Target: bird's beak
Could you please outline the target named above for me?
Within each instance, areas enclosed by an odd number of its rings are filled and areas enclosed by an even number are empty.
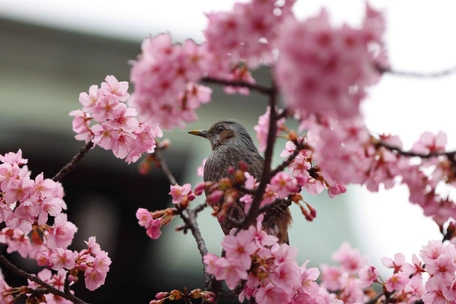
[[[208,131],[206,130],[192,130],[188,132],[190,134],[206,138],[208,138]]]

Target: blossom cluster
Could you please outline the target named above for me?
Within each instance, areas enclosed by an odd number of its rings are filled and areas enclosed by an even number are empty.
[[[70,116],[74,116],[73,123],[73,131],[78,134],[74,138],[87,142],[92,141],[93,143],[107,150],[112,150],[114,154],[117,158],[125,159],[128,163],[137,161],[142,153],[152,153],[155,148],[155,137],[162,137],[162,132],[157,122],[137,119],[138,113],[136,109],[132,107],[128,107],[125,103],[131,95],[127,92],[129,83],[125,81],[120,82],[113,76],[111,75],[106,77],[105,82],[102,82],[100,88],[96,85],[91,86],[88,93],[82,92],[79,97],[79,101],[83,106],[82,110],[75,110],[70,112]]]
[[[106,252],[101,250],[94,237],[89,238],[88,249],[78,253],[67,249],[71,244],[77,229],[75,225],[67,220],[67,214],[61,212],[67,208],[63,199],[64,193],[62,185],[50,179],[44,178],[43,172],[31,179],[31,173],[26,165],[28,161],[22,157],[22,151],[15,153],[10,152],[0,156],[0,221],[7,226],[0,231],[0,243],[6,244],[8,253],[17,252],[24,258],[31,258],[36,260],[40,266],[44,266],[56,270],[65,269],[72,272],[73,281],[77,280],[77,272],[84,271],[86,287],[90,290],[94,290],[103,284],[111,262]],[[49,216],[54,217],[52,225],[48,223]]]
[[[332,257],[340,262],[341,266],[322,266],[322,281],[321,285],[332,291],[337,292],[337,297],[347,303],[358,303],[367,301],[365,289],[371,287],[373,283],[381,284],[384,293],[377,299],[381,301],[386,300],[396,303],[415,303],[419,301],[426,303],[451,303],[456,300],[456,290],[455,281],[456,265],[455,261],[456,247],[451,243],[444,244],[440,241],[429,241],[420,252],[419,257],[413,253],[411,263],[407,262],[403,253],[397,253],[394,258],[382,257],[382,262],[385,267],[392,269],[393,273],[385,280],[380,279],[378,270],[373,266],[367,265],[366,259],[362,259],[357,251],[351,248],[348,244],[344,244]],[[372,298],[377,295],[370,292]]]
[[[198,45],[192,40],[187,40],[182,44],[173,44],[170,35],[166,33],[147,38],[142,42],[142,52],[131,68],[131,82],[135,84],[135,90],[129,101],[130,105],[138,109],[141,119],[147,121],[151,120],[166,129],[171,129],[177,126],[182,127],[187,123],[197,120],[195,110],[203,103],[210,102],[212,90],[205,86],[196,83],[210,64],[207,59],[207,52],[204,45]]]
[[[208,20],[208,24],[204,34],[207,41],[207,48],[211,54],[216,59],[218,64],[208,73],[213,76],[220,76],[220,72],[226,71],[230,64],[239,62],[241,60],[245,61],[249,68],[256,68],[261,64],[269,64],[273,63],[275,59],[272,52],[276,45],[277,36],[280,36],[280,25],[288,18],[293,18],[292,6],[296,2],[292,0],[281,1],[273,0],[261,1],[255,0],[245,3],[235,3],[232,11],[228,12],[212,12],[207,14]]]
[[[377,269],[368,263],[368,258],[362,255],[358,249],[352,248],[350,244],[344,243],[333,253],[332,258],[338,265],[321,265],[321,278],[319,268],[307,268],[308,260],[299,266],[295,260],[297,252],[295,248],[286,244],[278,244],[276,237],[268,235],[262,229],[260,215],[256,227],[252,226],[247,230],[233,231],[223,239],[222,244],[225,254],[221,258],[209,252],[204,258],[207,273],[214,275],[217,280],[223,280],[229,289],[240,288],[239,301],[254,298],[257,303],[319,303],[342,304],[366,303],[373,300],[400,303],[415,303],[419,301],[426,303],[451,303],[456,301],[456,265],[455,261],[456,247],[451,243],[445,244],[440,241],[429,241],[420,252],[420,258],[413,254],[411,263],[407,262],[403,254],[398,252],[393,258],[383,257],[382,262],[385,267],[392,269],[393,273],[385,279],[381,278]],[[182,297],[182,292],[175,290],[171,292],[159,292],[151,303],[162,303],[167,299],[176,300]],[[379,284],[383,293],[378,294],[373,288],[373,284]],[[202,293],[198,289],[190,293],[190,295]],[[424,274],[429,275],[426,281]],[[319,285],[316,279],[320,279]]]
[[[170,223],[172,219],[188,206],[189,203],[198,195],[202,195],[203,189],[201,186],[197,186],[193,192],[190,184],[185,184],[181,186],[177,184],[170,186],[170,194],[172,197],[172,203],[177,207],[173,208],[168,208],[164,210],[150,211],[144,208],[139,208],[136,213],[139,225],[146,229],[146,234],[152,239],[158,239],[161,234],[161,227],[165,226]]]
[[[255,298],[257,303],[307,303],[321,301],[326,301],[330,303],[340,303],[330,294],[321,290],[316,282],[319,272],[316,268],[307,268],[305,263],[300,267],[295,260],[297,253],[297,249],[286,244],[277,244],[278,239],[262,230],[262,216],[259,216],[256,227],[251,225],[248,230],[242,230],[236,233],[234,228],[230,234],[224,237],[222,245],[226,255],[222,258],[210,253],[204,256],[204,262],[208,273],[214,275],[217,280],[224,280],[229,288],[233,290],[240,282],[245,280],[242,291],[239,295],[239,301],[242,302],[246,299]]]
[[[379,81],[380,74],[375,65],[387,66],[385,58],[382,37],[385,25],[384,16],[367,5],[365,17],[362,27],[358,29],[345,25],[341,27],[333,27],[330,23],[328,13],[323,9],[319,15],[300,22],[294,18],[288,18],[281,28],[277,44],[279,52],[279,59],[274,70],[278,85],[283,91],[285,95],[285,103],[303,117],[308,113],[319,115],[329,115],[338,119],[352,118],[360,115],[359,104],[366,95],[366,88]]]
[[[447,138],[444,132],[433,134],[429,132],[424,132],[413,145],[409,155],[397,152],[402,150],[402,141],[397,135],[380,135],[377,139],[370,134],[362,119],[359,117],[355,119],[339,121],[329,118],[323,120],[310,119],[302,124],[312,134],[313,140],[308,143],[313,159],[320,169],[325,181],[330,185],[341,185],[354,184],[365,185],[368,190],[374,192],[379,190],[381,185],[387,190],[400,183],[405,184],[409,189],[411,202],[422,207],[425,215],[433,217],[437,224],[442,225],[450,218],[456,218],[455,202],[449,197],[439,193],[438,188],[443,186],[451,188],[455,186],[456,182],[453,178],[451,160],[448,155],[444,154]],[[441,153],[441,156],[425,157],[428,153]],[[290,152],[293,145],[288,143]],[[423,157],[413,157],[414,153]]]
[[[111,259],[108,256],[106,251],[101,250],[100,245],[96,241],[96,237],[90,237],[86,243],[88,248],[80,251],[72,251],[61,247],[57,248],[48,248],[48,250],[41,250],[36,254],[35,258],[39,266],[44,266],[59,271],[62,269],[69,271],[70,275],[69,279],[72,283],[77,281],[77,274],[80,272],[84,272],[85,282],[86,288],[92,291],[104,284],[109,267],[111,263]]]

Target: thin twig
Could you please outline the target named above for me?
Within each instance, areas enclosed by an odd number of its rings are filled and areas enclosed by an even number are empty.
[[[58,182],[62,179],[63,176],[75,168],[76,164],[77,165],[93,146],[93,142],[89,141],[79,152],[78,154],[74,156],[70,162],[60,169],[60,170],[52,179],[53,181]]]
[[[296,146],[296,148],[295,149],[289,157],[285,160],[275,169],[271,172],[270,177],[271,178],[275,176],[278,173],[282,171],[292,163],[295,158],[299,155],[300,151],[304,149],[308,149],[309,148],[300,143]]]
[[[206,271],[206,267],[204,263],[204,257],[208,252],[203,238],[199,229],[198,224],[196,220],[196,214],[194,210],[188,208],[186,209],[187,215],[186,217],[182,212],[180,215],[185,224],[190,230],[197,243],[197,246],[201,256],[203,264],[203,269],[205,278],[206,288],[208,288],[211,280],[210,275]]]
[[[195,215],[203,210],[208,206],[206,202],[206,201],[203,203],[202,203],[194,208],[193,210],[194,210]]]
[[[229,86],[242,87],[257,91],[258,92],[264,94],[269,95],[273,94],[274,89],[270,87],[267,87],[242,81],[232,81],[221,79],[209,77],[205,77],[201,79],[202,82],[211,83]]]
[[[88,304],[70,293],[68,295],[64,292],[60,290],[43,281],[36,276],[34,276],[20,269],[12,263],[2,255],[0,255],[0,263],[4,265],[8,269],[15,274],[22,277],[34,282],[46,289],[50,293],[62,297],[79,304]]]
[[[166,162],[163,160],[162,155],[162,151],[158,146],[159,146],[157,142],[157,146],[153,154],[154,155],[156,160],[160,167],[160,168],[164,173],[172,186],[177,184],[177,182],[174,176],[168,166]]]
[[[387,73],[393,75],[405,77],[421,78],[425,79],[432,78],[438,78],[448,76],[456,73],[456,67],[449,68],[444,70],[426,73],[422,72],[406,71],[400,71],[387,68],[377,65],[376,68],[379,72],[383,73]]]

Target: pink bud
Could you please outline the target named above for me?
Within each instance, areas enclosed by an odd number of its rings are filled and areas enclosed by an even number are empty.
[[[207,203],[211,205],[213,205],[219,202],[224,195],[224,191],[220,190],[216,190],[210,194],[207,198]]]

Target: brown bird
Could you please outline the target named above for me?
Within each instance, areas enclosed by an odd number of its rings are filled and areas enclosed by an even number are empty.
[[[260,181],[263,170],[264,159],[259,153],[246,129],[242,125],[236,121],[230,120],[224,120],[215,123],[207,130],[193,130],[188,133],[206,138],[210,141],[212,151],[208,158],[204,167],[204,181],[212,181],[216,182],[223,178],[232,177],[228,171],[229,167],[239,168],[239,163],[244,161],[248,166],[248,172]],[[291,215],[286,204],[273,210],[263,222],[263,229],[269,234],[278,237],[280,243],[289,243],[288,234],[288,228],[291,222]],[[227,210],[227,215],[240,222],[245,216],[244,207],[244,203],[238,200]],[[225,236],[233,228],[233,224],[226,220],[220,223]],[[238,197],[242,197],[242,192]]]

